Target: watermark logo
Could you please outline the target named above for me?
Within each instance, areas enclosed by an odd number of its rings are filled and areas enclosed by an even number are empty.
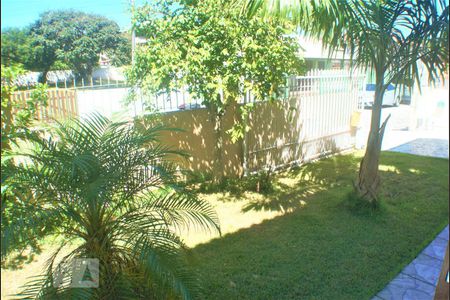
[[[99,288],[99,260],[94,258],[77,258],[73,260],[69,270],[66,268],[59,266],[54,275],[53,281],[53,285],[56,289],[69,280],[69,287],[74,288]]]

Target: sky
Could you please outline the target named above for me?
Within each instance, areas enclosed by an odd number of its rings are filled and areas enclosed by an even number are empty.
[[[129,10],[130,6],[130,0],[1,0],[1,30],[10,27],[22,27],[27,26],[37,20],[40,14],[48,10],[67,9],[73,9],[82,11],[88,13],[94,13],[104,16],[117,22],[121,29],[127,29],[131,27],[131,19]],[[147,1],[144,0],[135,0],[136,6],[141,5]]]

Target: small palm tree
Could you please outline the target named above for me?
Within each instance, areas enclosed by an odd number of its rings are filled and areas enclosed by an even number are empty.
[[[75,120],[59,125],[46,137],[30,137],[31,151],[21,153],[21,162],[6,184],[9,188],[28,189],[34,196],[30,199],[20,199],[10,213],[18,212],[20,217],[2,227],[2,244],[28,238],[21,233],[29,233],[24,228],[31,226],[37,231],[51,227],[50,233],[64,237],[62,245],[50,259],[45,273],[26,286],[20,296],[42,299],[150,299],[191,298],[199,289],[198,280],[190,269],[184,243],[177,234],[181,229],[195,227],[219,232],[218,218],[210,205],[177,186],[175,169],[167,157],[178,153],[158,143],[157,138],[164,128],[156,127],[145,130],[136,130],[136,125],[123,122],[113,122],[102,116],[95,115],[83,120]],[[99,288],[71,288],[69,279],[72,274],[70,267],[75,258],[98,258],[99,266]],[[71,240],[79,240],[79,246],[59,261],[55,260],[61,249]],[[68,276],[57,278],[55,270],[66,271]]]
[[[307,34],[321,39],[333,51],[344,49],[350,54],[355,67],[373,70],[376,78],[376,86],[374,103],[372,109],[371,126],[364,158],[361,162],[359,175],[355,183],[355,188],[359,195],[373,205],[377,204],[377,192],[380,182],[378,170],[381,147],[384,131],[389,117],[381,123],[381,112],[384,94],[390,83],[396,84],[410,78],[415,80],[420,87],[419,61],[425,65],[431,81],[442,75],[448,65],[449,55],[448,41],[449,19],[449,8],[448,1],[442,0],[423,1],[393,0],[294,0],[290,1],[270,0],[237,0],[249,17],[259,12],[272,16],[286,18],[294,21]]]

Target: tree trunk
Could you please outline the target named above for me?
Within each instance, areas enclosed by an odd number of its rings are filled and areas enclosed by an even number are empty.
[[[215,135],[215,140],[216,144],[214,150],[213,173],[213,182],[217,184],[221,183],[223,180],[223,141],[222,126],[223,126],[222,122],[222,118],[224,114],[218,113],[214,107],[212,118],[213,118]]]
[[[389,115],[380,127],[383,95],[385,90],[383,80],[377,76],[377,80],[374,103],[372,109],[371,125],[367,145],[365,154],[360,164],[359,175],[355,184],[355,188],[359,197],[366,200],[375,207],[377,203],[377,195],[380,184],[379,172],[378,171],[382,140],[387,122],[390,116]]]
[[[49,69],[46,69],[42,71],[42,74],[40,78],[39,79],[40,83],[41,83],[45,84],[47,81],[47,75],[49,71]]]

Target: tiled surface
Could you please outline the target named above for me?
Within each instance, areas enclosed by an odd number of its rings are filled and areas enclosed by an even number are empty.
[[[444,239],[448,241],[449,239],[449,226],[448,226],[437,236],[440,238]]]
[[[414,140],[396,147],[390,149],[390,151],[394,151],[419,155],[428,156],[447,158],[449,157],[449,141],[447,140],[439,139],[419,138]]]
[[[415,299],[419,300],[428,299],[433,299],[435,287],[433,285],[426,283],[414,278],[407,275],[401,273],[384,289],[377,295],[379,299],[389,300],[406,299]]]
[[[427,255],[422,252],[416,259],[403,269],[402,273],[410,276],[430,284],[436,285],[438,280],[442,265],[443,257],[440,259],[434,258]]]
[[[441,259],[445,256],[445,251],[447,246],[448,240],[440,238],[437,238],[425,248],[422,253],[434,258]]]
[[[399,275],[393,280],[380,292],[371,300],[398,300],[396,299],[407,300],[413,299],[422,300],[432,300],[434,296],[435,288],[438,280],[446,250],[448,241],[449,227],[448,224],[445,229],[441,231],[438,235],[409,265],[405,267]]]

